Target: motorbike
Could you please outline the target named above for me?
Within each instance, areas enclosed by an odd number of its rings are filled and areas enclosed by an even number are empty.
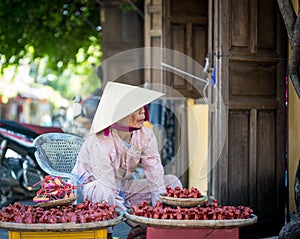
[[[85,99],[81,99],[81,97],[79,96],[75,97],[74,102],[74,110],[72,132],[73,133],[81,137],[85,137],[89,131],[90,128],[99,103],[101,98],[99,95],[91,95]]]
[[[35,184],[44,178],[45,172],[41,169],[37,163],[34,155],[35,149],[33,142],[35,138],[44,133],[53,132],[63,132],[59,127],[48,127],[31,124],[22,123],[8,120],[0,120],[0,207],[2,207],[18,201],[32,200],[40,186],[35,186]]]

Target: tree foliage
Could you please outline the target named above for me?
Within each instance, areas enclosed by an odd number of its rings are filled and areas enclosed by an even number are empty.
[[[27,47],[34,47],[33,58],[39,58],[48,57],[48,67],[55,69],[58,65],[66,64],[76,60],[76,54],[81,47],[87,50],[91,43],[91,35],[100,40],[100,6],[96,1],[90,0],[41,0],[37,1],[33,0],[2,0],[0,3],[0,47],[1,61],[2,65],[17,64],[27,53]]]

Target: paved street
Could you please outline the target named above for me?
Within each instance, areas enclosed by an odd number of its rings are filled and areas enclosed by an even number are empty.
[[[0,229],[0,239],[7,239],[8,238],[8,234],[7,230]]]

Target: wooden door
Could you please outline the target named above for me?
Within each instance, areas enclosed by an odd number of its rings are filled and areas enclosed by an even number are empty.
[[[122,4],[130,4],[115,0],[103,0],[101,7],[101,15],[102,37],[102,48],[103,54],[102,58],[104,62],[109,58],[109,63],[103,63],[102,66],[106,69],[103,69],[103,79],[105,83],[108,81],[114,80],[125,83],[136,85],[141,85],[144,83],[143,76],[143,70],[136,70],[129,72],[130,66],[134,66],[139,65],[139,62],[143,62],[143,58],[136,54],[123,54],[121,58],[116,55],[132,49],[143,47],[144,37],[143,39],[144,21],[143,17],[134,10],[127,11],[123,9]],[[116,79],[111,79],[111,77],[116,71],[119,73],[127,72]],[[143,8],[143,1],[139,0],[134,2],[139,10]]]
[[[258,223],[252,226],[241,229],[241,238],[257,238],[277,235],[284,223],[284,206],[285,138],[285,69],[286,47],[285,31],[277,5],[277,1],[271,0],[258,1],[242,0],[214,0],[214,41],[215,61],[218,75],[217,86],[221,93],[227,115],[227,123],[221,124],[219,115],[215,114],[212,121],[214,135],[219,135],[223,127],[227,127],[225,144],[221,146],[222,153],[219,158],[215,153],[220,145],[219,137],[215,137],[211,153],[213,162],[217,162],[210,175],[210,195],[218,199],[221,204],[237,205],[242,204],[252,207],[258,216]]]
[[[209,197],[218,199],[221,205],[247,205],[253,208],[259,219],[258,223],[250,227],[241,228],[241,238],[256,238],[277,235],[284,222],[284,205],[285,139],[285,71],[286,47],[285,31],[277,5],[275,0],[254,1],[246,0],[210,0],[162,1],[148,0],[149,6],[153,4],[159,5],[147,12],[156,13],[161,19],[162,25],[155,25],[156,21],[151,22],[157,27],[155,41],[148,41],[150,45],[155,42],[161,46],[181,52],[195,59],[203,66],[206,54],[214,56],[213,63],[217,71],[216,87],[212,96],[213,104],[210,109],[210,125],[211,139],[210,158],[211,168],[209,180]],[[179,91],[185,96],[195,98],[200,97],[191,85],[179,77],[171,74],[156,78],[149,78],[150,82],[157,79]],[[211,38],[208,30],[211,22],[213,26],[213,33]],[[228,120],[224,121],[222,111],[224,111]],[[212,5],[213,17],[208,16]],[[164,29],[161,36],[160,32],[160,28]],[[209,48],[212,43],[213,49]],[[222,94],[219,98],[218,92]]]
[[[208,32],[209,21],[208,0],[192,0],[180,1],[172,0],[168,1],[158,0],[145,0],[145,47],[160,47],[177,51],[189,57],[202,66],[205,66],[205,59],[208,55],[210,58],[209,52],[211,48],[209,40],[209,30]],[[166,84],[179,92],[186,97],[197,98],[202,97],[193,86],[186,80],[175,74],[167,73],[162,74],[161,70],[145,69],[145,81],[149,83],[162,84]],[[151,61],[151,56],[146,56],[146,61]]]
[[[196,61],[199,64],[204,67],[205,63],[205,59],[209,54],[208,38],[209,33],[208,29],[209,21],[208,0],[189,0],[181,1],[171,0],[169,1],[165,1],[164,8],[164,42],[164,47],[180,52]],[[178,91],[184,96],[192,98],[198,98],[203,97],[193,86],[197,84],[197,80],[191,80],[192,83],[173,73],[165,73],[164,80],[165,84],[172,87]]]
[[[147,0],[145,3],[145,47],[159,47],[174,50],[194,59],[203,66],[205,63],[205,58],[208,53],[208,1],[204,0],[196,1],[192,0],[180,1],[172,0],[168,1],[160,0]],[[174,151],[177,153],[170,167],[166,167],[167,172],[172,173],[179,176],[184,186],[188,186],[188,172],[182,170],[188,168],[187,126],[187,121],[186,102],[175,98],[171,99],[176,115],[180,115],[181,123],[175,122],[175,147]],[[193,87],[193,85],[178,75],[168,72],[155,69],[145,69],[145,78],[146,82],[150,83],[166,85],[179,92],[185,97],[200,98],[199,92]],[[146,60],[151,61],[152,56],[146,56]],[[162,59],[166,56],[162,53]]]

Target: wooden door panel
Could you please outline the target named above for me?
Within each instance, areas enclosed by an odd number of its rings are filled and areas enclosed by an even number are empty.
[[[278,39],[276,33],[277,35],[276,24],[278,23],[276,19],[277,17],[277,1],[257,1],[258,7],[258,19],[257,30],[258,32],[257,37],[258,35],[257,51],[260,52],[268,51],[275,52],[277,51],[277,45],[276,47],[277,39]]]
[[[205,17],[207,14],[207,1],[203,2],[204,1],[187,0],[179,4],[178,5],[178,0],[171,0],[170,7],[170,16],[174,16],[177,17],[182,16],[186,17],[187,16],[192,17],[194,16],[199,22],[199,16],[201,16],[201,15]]]
[[[172,36],[172,38],[170,40],[170,49],[172,49],[181,52],[186,52],[186,48],[185,44],[187,36],[186,38],[186,34],[187,30],[186,28],[186,24],[182,24],[176,23],[178,24],[171,24],[170,27],[170,33]]]
[[[204,49],[207,49],[207,41],[208,37],[207,32],[207,28],[202,25],[193,24],[192,27],[192,34],[194,37],[192,38],[192,42],[191,46],[192,50],[192,58],[202,65],[203,66],[205,66],[205,60],[204,62],[205,57],[207,57],[208,52],[204,51]]]
[[[256,169],[257,175],[255,176],[259,179],[259,183],[257,185],[257,212],[259,212],[259,217],[264,220],[270,217],[274,217],[277,212],[273,209],[277,207],[276,206],[277,200],[273,200],[277,197],[276,193],[277,193],[276,187],[277,189],[276,180],[276,146],[276,111],[267,111],[259,110],[257,116],[257,156]],[[254,179],[250,183],[256,183]]]
[[[265,52],[276,54],[277,48],[277,43],[280,38],[278,38],[278,18],[277,5],[276,1],[236,1],[232,0],[230,3],[229,13],[230,19],[229,25],[231,26],[229,30],[230,44],[231,51],[241,54],[253,53],[262,54]]]
[[[234,205],[249,205],[248,189],[249,181],[249,162],[249,137],[248,137],[250,128],[249,127],[249,111],[240,111],[231,111],[228,119],[229,123],[228,133],[231,137],[229,138],[228,147],[230,148],[228,158],[228,197],[227,201],[229,201]]]
[[[229,70],[230,78],[229,76],[230,84],[229,83],[230,90],[230,99],[234,100],[238,98],[245,97],[257,98],[258,97],[262,99],[265,98],[274,99],[277,93],[276,87],[276,83],[277,79],[276,74],[277,63],[263,62],[234,61],[231,61],[229,65]]]
[[[231,20],[231,29],[230,27],[231,33],[231,47],[233,51],[236,47],[239,51],[249,51],[250,29],[250,11],[249,9],[250,5],[249,0],[245,0],[247,1],[231,1],[231,14],[229,15]]]

